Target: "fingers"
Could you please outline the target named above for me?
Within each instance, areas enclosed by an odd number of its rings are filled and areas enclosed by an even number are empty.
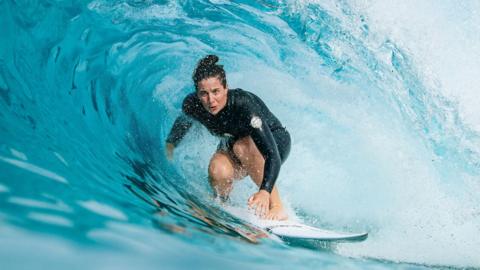
[[[167,159],[171,161],[173,158],[174,145],[170,143],[167,143],[165,148],[166,152]]]
[[[260,217],[263,218],[265,214],[265,209],[261,206],[257,206],[255,210],[255,214]]]
[[[267,215],[268,207],[264,204],[261,202],[260,201],[257,205],[256,210],[255,208],[256,212],[256,215],[262,218],[263,218]]]
[[[260,217],[263,218],[268,214],[268,204],[266,204],[260,200],[253,200],[251,204],[251,209],[252,207],[255,211],[255,214]]]
[[[255,215],[262,217],[266,215],[267,213],[266,211],[267,207],[265,207],[262,201],[254,196],[253,196],[249,198],[248,203],[249,208],[254,210],[255,211]]]
[[[259,191],[251,196],[248,200],[248,205],[250,209],[254,209],[256,215],[262,218],[266,218],[269,213],[269,204],[270,206],[269,193],[265,194],[265,192]]]

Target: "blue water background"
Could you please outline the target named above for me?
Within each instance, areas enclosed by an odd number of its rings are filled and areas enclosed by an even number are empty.
[[[392,33],[378,31],[377,23],[364,7],[369,1],[115,1],[4,1],[0,2],[1,41],[0,46],[0,268],[5,269],[133,269],[245,269],[420,269],[432,267],[480,267],[480,197],[480,136],[469,119],[480,118],[480,110],[466,118],[462,112],[462,100],[444,94],[441,83],[431,83],[420,54]],[[277,185],[292,214],[310,224],[338,230],[370,232],[368,240],[361,243],[342,243],[321,250],[287,245],[270,239],[255,239],[249,226],[225,212],[211,196],[206,173],[209,159],[218,141],[197,124],[176,150],[173,163],[165,160],[163,143],[174,120],[179,115],[182,98],[192,90],[191,74],[197,60],[209,53],[218,54],[227,72],[229,86],[243,88],[259,95],[288,128],[293,137],[292,152],[282,169]],[[242,205],[255,188],[248,179],[236,184],[231,203]],[[447,1],[439,7],[446,10],[455,3]],[[464,15],[478,14],[479,10],[469,9]],[[479,64],[468,69],[480,70]],[[480,34],[473,32],[472,41]]]

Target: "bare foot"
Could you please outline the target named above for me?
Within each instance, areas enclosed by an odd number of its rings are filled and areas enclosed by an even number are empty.
[[[276,206],[271,208],[270,208],[269,212],[266,216],[266,219],[269,220],[284,220],[288,219],[288,216],[282,207],[278,206]]]

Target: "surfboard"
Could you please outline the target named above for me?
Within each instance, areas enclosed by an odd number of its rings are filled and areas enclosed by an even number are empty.
[[[325,242],[358,242],[366,240],[368,237],[368,233],[366,232],[357,233],[345,232],[320,228],[304,224],[304,223],[295,217],[291,217],[289,220],[281,221],[262,220],[249,211],[248,210],[234,207],[226,207],[227,212],[236,216],[252,225],[280,238],[280,239],[289,241],[290,242],[308,241]]]
[[[288,221],[261,221],[258,225],[264,229],[268,232],[273,234],[283,239],[292,240],[311,240],[335,242],[357,242],[366,240],[369,234],[365,232],[360,233],[340,232],[332,230],[323,229],[307,225],[299,222],[286,220]]]

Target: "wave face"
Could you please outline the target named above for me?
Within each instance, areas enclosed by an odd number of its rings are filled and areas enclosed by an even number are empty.
[[[340,268],[361,269],[441,266],[480,267],[480,207],[480,115],[477,92],[480,75],[479,5],[477,1],[422,1],[309,1],[168,1],[5,1],[0,1],[2,33],[0,49],[0,260],[9,270],[46,265],[53,269],[118,268],[185,268],[193,266],[204,268]],[[278,181],[279,188],[294,213],[308,223],[335,229],[371,232],[367,242],[335,245],[325,253],[253,238],[248,225],[224,212],[212,198],[205,169],[218,141],[201,126],[195,126],[177,149],[173,163],[165,160],[163,143],[185,96],[193,90],[191,74],[198,59],[210,53],[219,55],[227,72],[229,87],[255,91],[287,127],[293,138],[292,150]],[[239,182],[232,195],[233,203],[242,204],[255,187],[248,180]]]

